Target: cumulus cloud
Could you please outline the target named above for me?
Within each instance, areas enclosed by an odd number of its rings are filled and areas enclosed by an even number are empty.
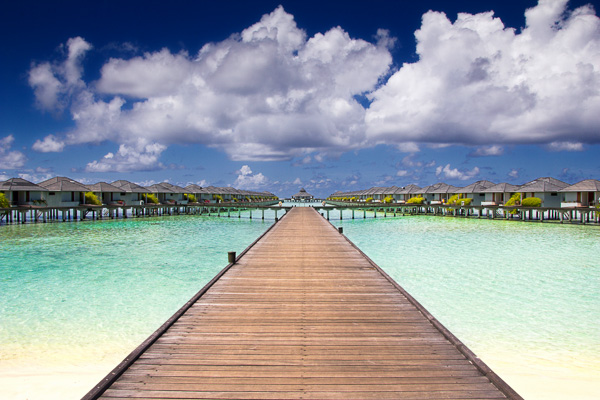
[[[478,175],[480,171],[478,167],[475,167],[471,170],[460,171],[456,168],[452,169],[450,167],[450,163],[445,166],[441,166],[441,165],[436,168],[436,176],[441,177],[443,174],[443,177],[449,179],[468,180],[472,179]]]
[[[571,152],[576,151],[583,151],[584,147],[582,143],[570,142],[553,142],[548,144],[547,148],[551,151],[567,151]]]
[[[157,143],[146,144],[142,141],[135,146],[129,146],[124,144],[120,145],[119,150],[115,153],[109,152],[99,161],[95,160],[87,164],[85,172],[117,172],[148,171],[164,168],[164,165],[158,162],[159,156],[167,147]]]
[[[504,149],[502,146],[496,145],[492,145],[490,146],[486,146],[480,147],[475,150],[469,154],[472,157],[499,156],[503,154],[504,154]]]
[[[14,141],[14,135],[10,135],[0,139],[0,169],[15,169],[20,168],[24,166],[27,159],[23,153],[19,151],[10,151],[11,148]]]
[[[390,143],[417,142],[473,144],[535,143],[542,144],[558,141],[596,142],[600,140],[600,103],[600,20],[589,5],[570,11],[566,9],[567,0],[540,0],[537,6],[526,11],[526,26],[520,33],[506,26],[490,12],[473,15],[462,13],[452,23],[444,13],[431,11],[423,15],[421,28],[416,31],[418,62],[404,64],[384,85],[369,95],[373,101],[365,117],[369,140]]]
[[[423,15],[420,29],[415,32],[418,60],[393,69],[390,49],[395,41],[386,30],[378,30],[370,42],[352,37],[340,26],[310,37],[281,6],[247,28],[226,39],[176,53],[163,49],[108,59],[92,76],[100,75],[98,81],[84,82],[81,62],[93,46],[78,36],[66,41],[62,62],[43,62],[32,65],[28,77],[39,109],[54,112],[68,110],[75,126],[71,131],[52,134],[34,144],[36,151],[58,151],[62,146],[110,141],[144,155],[137,142],[161,144],[199,144],[222,150],[234,161],[278,161],[310,157],[317,161],[349,151],[382,144],[395,146],[400,152],[417,153],[421,145],[437,148],[455,144],[479,146],[473,156],[500,155],[505,144],[535,143],[568,150],[569,144],[600,142],[600,21],[590,5],[568,11],[567,0],[540,0],[538,5],[526,11],[526,26],[520,31],[506,26],[490,12],[473,15],[461,12],[453,22],[443,13],[431,11]],[[131,169],[129,156],[91,162],[89,168]],[[372,102],[366,109],[355,98],[365,96]]]
[[[235,182],[233,186],[239,189],[258,190],[265,187],[269,182],[268,178],[261,173],[255,174],[248,165],[243,165],[241,169],[236,172],[238,175]]]
[[[112,58],[101,67],[99,81],[86,83],[81,82],[81,58],[92,46],[80,38],[69,39],[66,59],[60,64],[43,63],[31,66],[29,82],[35,93],[37,102],[42,109],[59,109],[67,104],[76,128],[66,134],[64,140],[65,144],[98,143],[106,140],[129,146],[140,140],[168,145],[174,143],[198,143],[223,150],[235,161],[272,161],[303,157],[312,152],[337,152],[364,146],[364,109],[354,97],[374,89],[382,77],[387,73],[392,61],[388,46],[394,41],[386,32],[379,32],[374,43],[352,38],[340,26],[308,38],[305,31],[298,28],[293,17],[279,7],[255,24],[220,42],[206,44],[193,56],[184,51],[174,54],[165,49],[130,58]],[[92,164],[89,168],[106,168],[107,164]]]
[[[410,174],[409,171],[405,170],[398,170],[396,174],[396,176],[400,177],[404,177],[409,175]]]
[[[33,144],[32,149],[36,151],[45,153],[48,152],[60,152],[64,150],[65,145],[64,141],[60,140],[54,135],[48,135],[42,140],[38,140]]]
[[[516,169],[512,169],[508,174],[509,177],[515,179],[519,177],[519,171]]]

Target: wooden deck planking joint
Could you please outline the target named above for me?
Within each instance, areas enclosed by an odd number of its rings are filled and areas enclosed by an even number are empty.
[[[172,321],[87,395],[84,399],[116,399],[135,398],[160,399],[463,399],[522,399],[515,392],[364,254],[313,209],[297,207],[293,209],[230,265],[180,311]]]

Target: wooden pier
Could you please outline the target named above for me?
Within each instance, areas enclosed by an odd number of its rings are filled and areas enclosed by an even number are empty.
[[[516,393],[420,305],[314,209],[298,207],[291,210],[201,291],[83,398],[86,399],[294,399],[522,399]]]
[[[0,224],[16,224],[58,222],[70,222],[92,220],[137,218],[178,215],[214,215],[219,216],[223,215],[240,217],[242,211],[250,211],[249,219],[252,219],[252,210],[260,210],[264,220],[265,210],[271,210],[275,212],[275,218],[277,218],[277,213],[283,209],[276,205],[278,201],[263,201],[261,202],[227,203],[155,204],[135,205],[104,205],[100,206],[86,205],[63,207],[55,207],[24,205],[7,208],[0,208]]]

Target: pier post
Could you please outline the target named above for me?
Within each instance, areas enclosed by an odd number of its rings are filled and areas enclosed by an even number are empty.
[[[329,210],[326,210],[327,218],[328,222],[329,220]]]
[[[352,220],[356,219],[355,218],[355,211],[353,208],[351,212],[352,212]]]
[[[366,209],[363,209],[363,219],[366,219]]]
[[[342,212],[343,212],[341,208],[340,210],[340,220],[344,219],[342,217]]]
[[[230,252],[228,252],[228,260],[229,264],[234,264],[236,259],[236,252],[234,251]]]
[[[264,208],[260,211],[262,211],[262,220],[264,220]]]

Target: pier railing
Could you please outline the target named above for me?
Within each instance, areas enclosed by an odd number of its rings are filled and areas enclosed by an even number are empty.
[[[328,220],[334,209],[340,211],[340,219],[342,210],[351,210],[353,220],[357,211],[359,218],[361,211],[363,219],[367,217],[366,212],[372,213],[375,218],[383,213],[383,217],[403,215],[429,215],[474,218],[479,218],[530,221],[589,224],[600,224],[600,209],[595,207],[536,207],[485,205],[463,205],[429,204],[385,203],[375,203],[332,201],[327,200],[328,206],[318,207],[325,211]]]
[[[241,217],[241,211],[251,210],[250,217],[252,219],[252,210],[261,210],[261,218],[265,217],[264,213],[266,209],[280,210],[284,208],[277,206],[278,200],[269,201],[217,203],[160,204],[129,205],[125,204],[98,205],[56,206],[34,205],[24,205],[7,208],[0,208],[0,224],[6,224],[35,222],[59,222],[124,218],[133,218],[153,216],[186,215],[218,215],[225,214],[229,216],[236,213]],[[277,210],[274,215],[277,219]]]

